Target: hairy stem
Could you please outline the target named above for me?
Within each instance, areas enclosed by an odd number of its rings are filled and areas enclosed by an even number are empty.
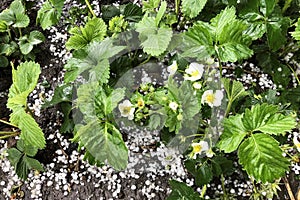
[[[6,121],[0,119],[0,122],[8,125],[13,127],[18,128],[18,127]]]
[[[0,139],[4,139],[15,136],[19,135],[19,132],[12,132],[12,134],[8,135],[1,136]]]
[[[180,0],[175,0],[175,12],[178,18],[179,12],[179,8]]]
[[[207,186],[206,184],[205,184],[202,189],[200,197],[203,198],[204,198],[205,192],[206,194]]]
[[[91,13],[94,18],[96,18],[96,16],[93,10],[91,5],[88,0],[85,0],[85,2],[88,8],[90,13]]]
[[[286,0],[283,8],[282,9],[282,13],[285,13],[288,8],[289,8],[292,1],[293,0]]]
[[[229,99],[226,110],[225,115],[225,117],[227,117],[231,109],[232,103],[231,99]]]
[[[284,183],[289,195],[290,199],[291,200],[295,200],[295,198],[292,191],[289,183],[287,178],[285,176],[283,179]]]
[[[227,194],[225,186],[225,179],[223,174],[221,174],[221,185],[223,193],[224,199],[227,199]]]

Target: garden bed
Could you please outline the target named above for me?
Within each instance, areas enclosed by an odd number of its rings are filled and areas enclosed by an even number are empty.
[[[262,186],[261,182],[252,183],[247,173],[239,163],[239,159],[235,153],[221,154],[219,150],[214,150],[232,161],[234,171],[224,178],[215,177],[209,183],[199,186],[192,173],[185,168],[185,162],[189,155],[169,146],[163,142],[165,136],[159,131],[149,131],[145,129],[132,130],[121,126],[122,138],[129,151],[128,165],[126,169],[119,171],[107,164],[98,167],[90,164],[83,158],[86,152],[84,148],[78,149],[79,144],[70,141],[74,136],[72,132],[62,133],[61,128],[67,118],[63,113],[65,104],[56,104],[42,109],[43,104],[50,101],[53,97],[56,88],[64,85],[65,74],[69,71],[63,67],[72,59],[72,51],[66,49],[66,43],[72,35],[68,32],[72,26],[85,24],[87,15],[91,16],[85,2],[66,0],[62,10],[62,16],[57,24],[43,30],[40,26],[35,24],[38,10],[42,7],[44,2],[33,2],[33,7],[29,10],[30,24],[30,29],[42,31],[46,40],[35,49],[35,62],[40,64],[41,70],[37,85],[28,97],[28,107],[45,135],[46,145],[44,149],[40,149],[34,157],[43,165],[44,171],[31,170],[26,181],[20,179],[8,159],[7,149],[16,146],[19,136],[13,137],[0,141],[0,199],[125,199],[167,199],[172,191],[169,181],[173,179],[188,184],[199,196],[205,191],[204,199],[221,199],[226,197],[230,199],[250,199],[259,187],[263,198],[275,191],[279,192],[278,196],[274,195],[272,199],[291,199],[291,191],[294,195],[298,193],[300,168],[296,148],[286,151],[295,157],[289,167],[290,171],[270,189],[270,185]],[[264,95],[268,91],[277,91],[279,95],[283,94],[289,96],[280,90],[279,84],[283,82],[274,73],[282,73],[282,79],[289,79],[284,87],[288,90],[296,87],[295,91],[299,91],[299,86],[295,75],[299,78],[299,74],[285,69],[283,73],[281,67],[275,69],[270,73],[263,70],[262,63],[253,56],[246,60],[238,62],[231,61],[223,62],[222,77],[241,82],[246,90],[254,97],[242,99],[240,107],[235,105],[233,113],[237,114],[248,105],[259,103],[260,94]],[[162,59],[154,56],[140,60],[137,65],[131,68],[138,70],[141,63],[159,62],[158,66],[164,66],[165,70],[159,73],[155,70],[134,72],[136,77],[142,82],[148,78],[157,82],[154,86],[158,88],[165,82],[163,75],[173,59],[171,54]],[[0,68],[0,119],[9,121],[10,110],[6,107],[9,90],[12,83],[11,66]],[[298,70],[297,57],[297,51],[293,50],[291,58],[282,59],[289,52],[284,52],[287,43],[278,54],[282,54],[280,62],[291,66],[294,72]],[[293,138],[299,136],[299,118],[294,118],[298,125],[289,131],[285,137],[278,137],[279,141],[294,147]],[[111,5],[116,2],[106,1],[93,1],[91,4],[96,15],[100,16],[100,6],[105,5]],[[182,31],[194,25],[192,19],[184,25],[175,22],[171,28]],[[288,107],[286,113],[294,111],[299,116],[299,98],[291,101],[292,107]],[[11,126],[0,123],[0,131],[10,131],[15,129]],[[0,11],[8,8],[12,1],[6,1],[0,4]],[[173,1],[168,3],[168,8],[172,11],[177,10]],[[276,97],[269,92],[270,102]],[[161,76],[161,84],[158,80],[157,75]],[[78,83],[84,83],[81,76]],[[140,6],[141,2],[132,2]],[[127,4],[131,1],[127,1],[120,4]],[[263,41],[255,40],[255,44]],[[296,45],[295,41],[288,44]],[[224,10],[226,5],[220,5]],[[202,12],[207,12],[208,6]],[[214,16],[219,13],[210,13]],[[257,102],[248,102],[257,99]],[[152,54],[151,49],[147,53]],[[14,64],[20,64],[17,60]],[[152,63],[152,67],[158,65]],[[289,192],[287,185],[291,187]],[[193,199],[192,195],[187,199]],[[180,19],[185,20],[181,15]],[[277,184],[280,190],[276,189]],[[139,52],[143,48],[139,47]],[[225,94],[224,86],[222,90]],[[224,186],[226,192],[224,196]]]

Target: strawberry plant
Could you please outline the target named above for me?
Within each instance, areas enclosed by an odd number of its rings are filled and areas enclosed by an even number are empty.
[[[237,171],[252,185],[251,199],[273,198],[277,193],[278,185],[285,179],[293,164],[299,160],[299,145],[298,138],[290,132],[299,132],[299,72],[299,44],[300,38],[298,1],[252,0],[235,1],[197,0],[174,0],[174,2],[155,0],[142,1],[142,6],[131,3],[120,5],[100,5],[101,14],[97,14],[89,0],[84,0],[87,17],[82,17],[77,25],[73,20],[64,45],[71,57],[66,60],[63,83],[56,88],[53,98],[45,103],[44,108],[61,103],[64,116],[60,132],[72,133],[72,142],[78,144],[78,151],[83,152],[83,159],[94,165],[101,166],[108,164],[118,171],[126,169],[130,162],[130,150],[126,137],[130,131],[137,130],[152,133],[159,133],[159,141],[155,141],[155,147],[165,145],[179,152],[186,172],[193,178],[196,187],[191,187],[182,182],[175,180],[169,182],[172,191],[167,199],[205,199],[211,183],[221,183],[222,194],[215,194],[215,198],[230,199],[237,197],[226,185],[226,179]],[[43,133],[27,108],[27,98],[36,85],[40,72],[39,65],[33,62],[23,62],[16,70],[12,66],[13,83],[9,91],[8,108],[12,111],[9,122],[1,121],[15,128],[15,132],[0,132],[0,137],[20,136],[16,146],[8,150],[8,157],[21,178],[26,179],[30,169],[43,170],[42,165],[33,157],[46,145]],[[3,36],[3,42],[0,47],[0,61],[7,65],[9,56],[19,49],[25,59],[29,58],[34,47],[45,39],[42,33],[34,30],[23,35],[21,29],[28,26],[29,20],[21,0],[15,0],[9,8],[0,14],[0,31]],[[58,23],[63,11],[64,1],[47,0],[38,12],[36,22],[45,30]],[[13,36],[18,38],[15,42]]]
[[[25,8],[21,0],[16,0],[11,3],[10,7],[4,10],[0,14],[0,67],[8,67],[9,63],[8,57],[16,57],[20,56],[21,58],[26,60],[30,59],[34,59],[34,55],[32,51],[35,45],[42,43],[45,39],[44,35],[40,32],[36,30],[29,32],[25,35],[21,30],[27,28],[30,22],[29,16],[25,12]]]

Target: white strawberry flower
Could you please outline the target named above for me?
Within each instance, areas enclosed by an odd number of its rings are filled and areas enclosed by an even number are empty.
[[[296,135],[295,137],[294,135],[293,142],[296,147],[298,151],[299,153],[300,151],[300,143]]]
[[[217,107],[221,105],[223,97],[223,92],[220,90],[216,90],[215,94],[213,91],[214,90],[208,90],[204,92],[202,96],[201,102],[202,104],[206,103],[211,107],[215,107],[213,106]]]
[[[186,72],[185,77],[184,75],[185,80],[196,81],[202,78],[202,77],[204,70],[204,65],[197,63],[194,62],[189,65],[189,67],[184,71]]]
[[[170,101],[169,106],[173,111],[176,111],[179,105],[175,102],[171,102]]]
[[[192,145],[191,145],[193,149],[190,155],[193,159],[196,159],[198,154],[201,154],[202,152],[206,152],[205,153],[209,151],[210,149],[208,144],[209,143],[205,141],[201,141],[198,143],[192,143]]]
[[[167,70],[169,74],[170,75],[174,75],[176,72],[178,68],[177,62],[176,61],[172,61],[174,62],[169,66],[168,65]]]
[[[120,112],[122,117],[126,117],[130,120],[132,120],[134,117],[134,113],[135,109],[129,100],[126,100],[124,101],[118,105],[118,108]]]

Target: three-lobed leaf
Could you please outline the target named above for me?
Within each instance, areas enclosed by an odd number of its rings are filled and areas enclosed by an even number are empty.
[[[239,162],[245,169],[249,175],[254,177],[255,179],[264,183],[268,182],[272,182],[277,179],[285,175],[285,173],[289,168],[289,163],[288,159],[282,156],[283,152],[278,145],[280,144],[273,138],[266,134],[261,133],[257,134],[254,134],[250,137],[245,140],[240,146],[238,152]]]
[[[65,69],[67,69],[65,76],[65,81],[66,83],[74,81],[79,75],[86,71],[91,72],[85,77],[88,81],[90,77],[94,81],[96,80],[100,82],[100,84],[107,83],[108,81],[110,68],[108,59],[114,56],[124,50],[125,46],[117,46],[113,45],[113,41],[110,39],[106,39],[101,42],[94,42],[89,45],[84,49],[75,51],[73,54],[73,58],[69,59],[68,63],[65,65]]]
[[[245,89],[242,83],[238,81],[231,81],[231,80],[227,78],[223,78],[222,81],[223,84],[227,94],[229,101],[233,102],[238,99],[247,96],[249,94]]]
[[[193,18],[195,17],[201,12],[205,5],[207,1],[208,0],[182,0],[182,11],[184,15],[190,17],[188,18]]]
[[[169,44],[171,40],[172,36],[173,33],[171,28],[163,27],[159,28],[157,26],[158,19],[153,17],[148,17],[146,14],[139,23],[136,24],[136,30],[139,34],[139,38],[145,52],[153,56],[158,56],[160,55],[167,50]]]
[[[80,140],[84,145],[92,156],[94,156],[97,161],[104,162],[107,160],[109,164],[117,170],[122,170],[126,168],[128,161],[128,151],[121,134],[114,126],[106,124],[101,124],[97,119],[96,121],[92,121],[86,125],[81,127],[78,131],[78,133]]]
[[[66,43],[66,47],[68,50],[77,49],[81,49],[85,47],[90,43],[95,42],[99,42],[103,40],[106,35],[107,30],[107,26],[103,20],[99,18],[94,18],[90,20],[89,20],[84,27],[75,27],[70,30],[70,32],[72,35],[68,40]]]
[[[169,181],[172,191],[167,200],[182,200],[186,199],[191,200],[199,200],[201,199],[198,193],[197,193],[190,187],[185,184],[185,183],[174,180],[171,180]]]
[[[28,37],[28,35],[22,36],[24,37],[19,38],[19,46],[22,54],[26,55],[30,53],[35,45],[36,45],[44,41],[45,39],[44,35],[41,32],[37,31],[31,31]]]
[[[231,116],[223,121],[224,130],[221,136],[220,135],[220,140],[218,143],[218,147],[226,153],[230,153],[234,151],[238,148],[240,144],[247,134],[247,131],[243,124],[242,119],[243,115],[237,115],[235,116]]]
[[[42,7],[38,12],[36,22],[40,24],[43,29],[44,30],[49,27],[56,24],[59,20],[61,16],[62,10],[64,5],[64,1],[56,0],[49,0],[45,2]]]
[[[10,26],[11,25],[14,27],[19,28],[23,28],[28,26],[30,21],[29,17],[25,14],[25,8],[21,0],[14,0],[8,9],[6,9],[0,13],[0,20],[2,20],[6,22],[6,24]]]
[[[9,90],[9,97],[7,105],[7,107],[13,110],[14,110],[15,107],[26,107],[27,105],[27,97],[34,89],[37,83],[39,76],[41,72],[40,67],[40,65],[34,62],[30,61],[30,62],[21,63],[17,69],[16,71],[13,67],[12,72],[13,83]]]
[[[39,170],[37,171],[42,171],[44,170],[42,166],[38,160],[28,157],[27,155],[19,151],[19,150],[15,148],[11,148],[7,150],[8,154],[8,158],[11,163],[14,167],[17,174],[21,179],[26,180],[28,176],[29,172],[29,170],[34,169]]]

